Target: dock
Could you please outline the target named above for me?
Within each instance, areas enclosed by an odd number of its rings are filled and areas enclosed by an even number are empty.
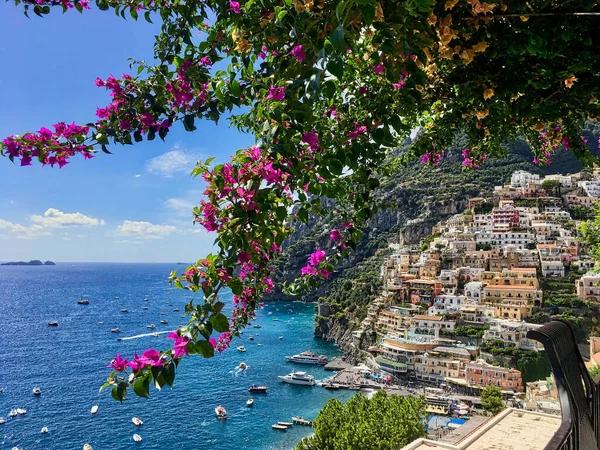
[[[352,365],[346,362],[340,358],[334,358],[328,363],[324,366],[324,370],[337,371],[347,369],[352,367]]]
[[[292,420],[293,423],[299,425],[308,426],[312,426],[312,421],[304,419],[305,418],[299,417],[293,417]]]

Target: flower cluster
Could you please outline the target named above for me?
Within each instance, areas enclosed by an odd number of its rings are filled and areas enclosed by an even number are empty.
[[[301,275],[305,276],[309,275],[316,276],[320,275],[327,280],[331,272],[325,268],[320,266],[326,259],[326,252],[319,248],[309,256],[308,260],[308,264],[301,269]]]

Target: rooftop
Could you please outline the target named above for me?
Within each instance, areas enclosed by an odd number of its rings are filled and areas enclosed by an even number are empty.
[[[474,423],[478,427],[467,426],[472,419],[460,427],[446,438],[453,437],[458,439],[453,443],[433,441],[426,439],[418,439],[401,450],[430,450],[434,449],[471,450],[543,450],[560,426],[561,418],[557,416],[534,412],[509,408],[496,416],[482,423]],[[460,430],[465,427],[464,431]]]
[[[426,320],[437,321],[441,321],[443,320],[443,316],[435,315],[437,316],[420,315],[416,315],[415,314],[414,319],[419,320]]]

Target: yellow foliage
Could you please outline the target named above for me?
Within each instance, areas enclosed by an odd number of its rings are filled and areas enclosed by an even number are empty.
[[[487,88],[489,89],[485,89],[483,95],[484,99],[487,100],[493,97],[495,93],[493,88]]]
[[[473,60],[475,55],[475,52],[472,50],[464,50],[460,55],[466,65],[470,64]]]
[[[434,25],[435,25],[437,21],[437,18],[433,13],[429,15],[428,19],[428,23],[433,26]]]
[[[384,16],[383,9],[380,3],[378,1],[375,5],[375,11],[374,22],[384,22]]]
[[[576,81],[579,80],[574,76],[576,75],[571,75],[564,80],[564,83],[567,88],[571,88]]]
[[[475,116],[476,114],[477,119],[481,120],[488,116],[489,112],[486,108],[485,110],[481,110],[475,111]]]
[[[445,10],[452,10],[456,4],[457,4],[459,0],[447,0],[445,4]]]
[[[486,41],[482,41],[473,46],[472,49],[475,53],[484,52],[487,48],[488,45]]]

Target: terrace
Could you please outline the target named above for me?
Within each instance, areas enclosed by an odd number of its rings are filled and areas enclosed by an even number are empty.
[[[567,324],[560,321],[553,321],[536,330],[529,331],[527,337],[538,341],[543,344],[551,363],[561,404],[561,416],[510,408],[485,421],[476,417],[439,441],[419,439],[406,446],[403,450],[425,450],[438,449],[461,450],[599,450],[600,432],[600,376],[593,381],[590,377],[579,351],[572,331]]]

